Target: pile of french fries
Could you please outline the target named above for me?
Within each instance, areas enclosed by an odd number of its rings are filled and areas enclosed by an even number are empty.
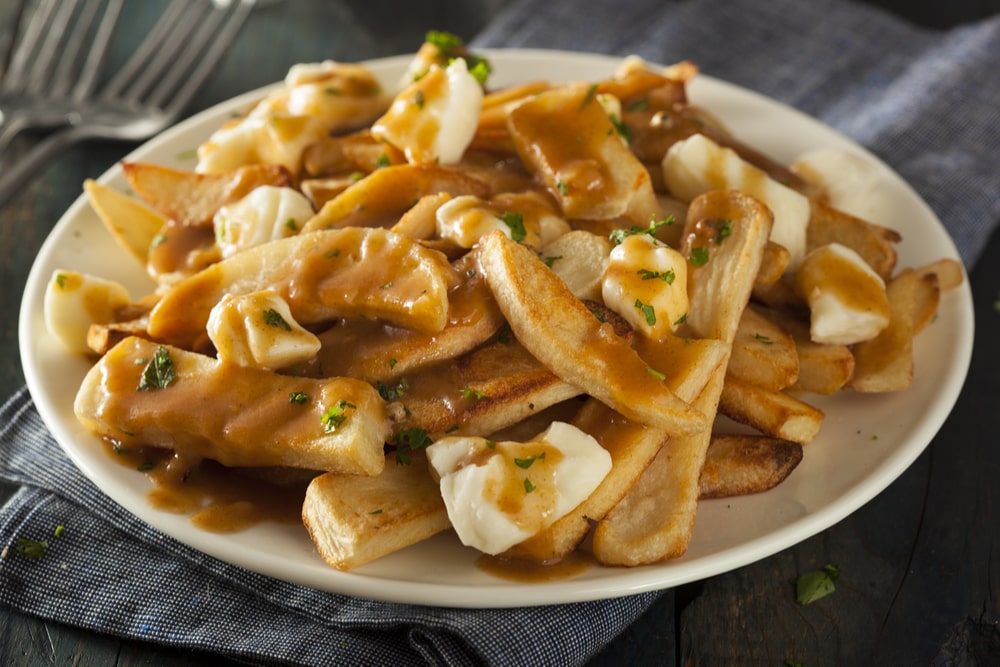
[[[810,394],[905,391],[913,375],[912,339],[934,316],[941,293],[963,281],[962,267],[952,260],[896,270],[896,232],[835,209],[820,184],[744,145],[706,111],[688,103],[686,85],[698,72],[691,62],[660,68],[629,57],[612,77],[596,82],[531,82],[495,90],[481,81],[490,64],[440,34],[422,46],[396,95],[362,66],[331,63],[295,67],[284,85],[200,146],[198,168],[190,173],[143,162],[122,165],[135,197],[90,180],[84,185],[92,206],[122,247],[146,266],[158,289],[135,300],[95,277],[57,271],[50,286],[52,328],[71,344],[99,357],[77,394],[75,413],[88,430],[119,445],[170,448],[191,465],[208,458],[230,466],[300,468],[313,474],[303,505],[303,521],[321,556],[345,571],[416,543],[453,526],[425,450],[451,437],[530,442],[555,421],[564,421],[595,439],[612,459],[610,471],[584,501],[501,554],[542,564],[558,561],[586,542],[598,564],[635,566],[679,557],[689,545],[699,500],[762,492],[783,481],[798,464],[825,417]],[[828,295],[878,311],[875,324],[858,340],[817,334],[820,296]],[[700,186],[680,148],[710,156]],[[89,289],[89,303],[83,323],[69,321],[70,302]],[[674,259],[669,270],[642,265],[645,251]],[[827,255],[833,246],[862,261],[844,269]],[[744,426],[723,432],[719,414]]]

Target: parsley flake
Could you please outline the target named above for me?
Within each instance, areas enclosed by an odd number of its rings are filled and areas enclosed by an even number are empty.
[[[44,540],[38,541],[26,538],[18,538],[16,544],[16,549],[17,553],[30,559],[37,560],[42,558],[45,554],[48,547],[48,542]]]
[[[337,403],[329,407],[321,417],[321,422],[324,428],[324,433],[331,433],[335,431],[347,421],[348,415],[344,409],[355,409],[357,406],[345,400],[341,400]]]
[[[525,458],[514,458],[514,464],[523,469],[527,469],[531,467],[536,460],[545,459],[545,451],[540,454],[536,455]]]
[[[598,84],[595,83],[590,86],[586,92],[581,102],[578,110],[582,110],[590,104],[595,98],[596,94],[598,90]]]
[[[689,259],[690,263],[696,267],[705,265],[709,260],[709,251],[707,247],[698,247],[696,248],[692,248]]]
[[[651,326],[654,326],[656,322],[656,315],[653,306],[644,303],[640,300],[636,298],[634,306],[643,313],[646,323]]]
[[[613,230],[609,236],[610,240],[617,245],[623,243],[626,238],[630,236],[646,234],[655,237],[660,227],[672,225],[675,221],[672,215],[662,220],[651,220],[649,226],[645,228],[637,226],[633,226],[628,229],[619,229]]]
[[[656,370],[651,367],[647,367],[647,372],[658,380],[663,381],[666,379],[666,375],[663,373]]]
[[[289,402],[295,404],[301,405],[305,403],[309,397],[307,393],[303,392],[296,391],[289,394]]]
[[[164,389],[175,380],[174,368],[169,351],[164,345],[159,345],[151,360],[147,364],[142,373],[137,389],[139,391],[146,391],[152,389]]]
[[[525,478],[524,483],[525,493],[531,493],[536,490],[537,487],[531,482],[529,478]]]
[[[657,272],[646,269],[640,269],[636,272],[645,280],[658,279],[662,280],[668,284],[673,284],[676,278],[675,272],[671,269],[664,272],[655,271]]]
[[[381,397],[387,401],[395,401],[400,399],[408,393],[409,385],[407,378],[402,378],[396,386],[391,386],[379,381],[376,382],[376,388]]]
[[[264,322],[269,326],[283,329],[286,331],[292,331],[291,327],[281,314],[273,308],[267,308],[262,314]]]
[[[800,576],[795,580],[796,600],[799,604],[805,605],[816,601],[834,592],[835,588],[834,582],[839,576],[839,568],[829,564],[819,570],[808,572]]]
[[[731,219],[716,220],[716,234],[713,242],[720,246],[724,239],[732,234],[732,227],[733,223]]]
[[[500,220],[506,224],[511,229],[511,238],[517,242],[522,242],[526,238],[527,232],[523,220],[523,215],[515,212],[507,212],[502,216],[498,216]]]
[[[397,464],[408,465],[412,462],[407,452],[427,448],[432,442],[426,430],[419,428],[408,428],[397,432],[390,442],[390,444],[396,447],[396,452],[395,457]]]
[[[60,289],[65,289],[66,283],[68,279],[66,275],[62,273],[58,273],[55,278],[55,282]]]
[[[755,333],[753,336],[753,339],[766,345],[770,345],[773,344],[773,340],[769,338],[769,337],[759,333]]]
[[[480,390],[473,389],[467,385],[460,390],[461,397],[466,399],[470,398],[474,398],[479,400],[485,397],[485,393]]]

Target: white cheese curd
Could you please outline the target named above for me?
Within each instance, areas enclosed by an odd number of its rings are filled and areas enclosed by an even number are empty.
[[[689,202],[699,195],[712,190],[729,189],[740,190],[758,199],[770,209],[775,217],[770,239],[786,248],[790,255],[789,270],[794,270],[806,252],[806,232],[810,216],[810,204],[807,197],[772,178],[764,171],[744,160],[733,150],[719,145],[703,135],[695,134],[671,146],[662,160],[662,170],[665,184],[674,196]]]
[[[321,343],[319,339],[296,322],[292,316],[287,302],[274,291],[266,290],[237,296],[227,294],[211,310],[207,326],[208,335],[215,347],[220,360],[241,366],[271,370],[278,370],[313,358],[320,351]]]
[[[115,321],[117,313],[131,302],[127,289],[119,283],[90,275],[73,271],[57,270],[53,274],[46,288],[43,303],[44,316],[48,330],[52,333],[71,351],[82,354],[92,352],[87,344],[87,334],[91,324],[105,324]]]
[[[684,321],[690,306],[687,291],[687,261],[681,253],[657,241],[647,234],[627,236],[624,241],[611,250],[609,262],[604,274],[602,289],[603,303],[628,321],[634,329],[654,339],[673,332]]]
[[[491,555],[499,554],[546,528],[582,503],[597,487],[611,469],[611,457],[594,438],[573,426],[562,422],[553,422],[545,432],[529,442],[493,442],[484,438],[463,436],[442,438],[427,448],[428,462],[440,480],[441,491],[449,517],[462,543]]]
[[[311,203],[303,194],[291,188],[274,186],[259,186],[238,201],[221,207],[213,217],[215,236],[223,257],[228,257],[242,250],[271,241],[295,235],[314,213]]]
[[[436,231],[438,236],[462,248],[472,248],[481,237],[495,230],[499,230],[509,238],[513,238],[531,247],[540,247],[542,243],[538,221],[533,217],[514,212],[498,210],[488,202],[473,195],[459,195],[439,206],[435,213]],[[558,225],[550,224],[547,229],[553,230]]]
[[[884,281],[854,250],[835,242],[815,249],[806,256],[795,276],[796,287],[810,307],[810,337],[814,342],[848,345],[873,338],[889,324],[889,307]]]
[[[374,123],[371,130],[373,136],[390,144],[404,152],[410,164],[452,164],[458,162],[474,136],[479,120],[483,96],[482,87],[473,75],[469,73],[464,59],[456,58],[445,68],[433,65],[425,75],[397,95],[388,112]]]
[[[891,220],[891,201],[885,191],[885,181],[882,170],[876,163],[859,154],[836,148],[818,148],[800,155],[790,167],[793,171],[807,181],[823,189],[831,206],[854,216],[884,225]]]

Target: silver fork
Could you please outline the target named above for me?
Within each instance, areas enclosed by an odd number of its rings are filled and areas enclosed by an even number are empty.
[[[99,71],[104,59],[123,0],[109,0],[102,14],[100,10],[104,0],[42,0],[25,27],[9,60],[9,65],[0,80],[0,155],[14,137],[22,131],[34,128],[53,127],[66,122],[67,115],[94,92]]]
[[[0,176],[0,207],[22,187],[33,174],[48,163],[56,154],[74,143],[95,138],[135,141],[150,137],[174,123],[227,49],[254,5],[256,0],[173,0],[144,41],[124,65],[99,92],[84,99],[69,112],[62,122],[66,125],[49,135]]]

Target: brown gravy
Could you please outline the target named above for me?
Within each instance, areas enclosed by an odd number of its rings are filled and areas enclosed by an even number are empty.
[[[485,554],[477,558],[475,565],[477,569],[492,576],[506,580],[521,583],[540,583],[567,580],[580,575],[596,564],[590,555],[580,551],[573,551],[560,561],[552,564],[540,564],[524,559],[509,559]]]
[[[209,460],[190,462],[166,449],[147,447],[124,450],[106,441],[105,453],[118,464],[144,473],[152,485],[145,498],[153,509],[176,514],[187,514],[195,527],[209,532],[222,534],[239,532],[264,522],[301,525],[301,509],[311,472],[302,471],[228,468]]]

